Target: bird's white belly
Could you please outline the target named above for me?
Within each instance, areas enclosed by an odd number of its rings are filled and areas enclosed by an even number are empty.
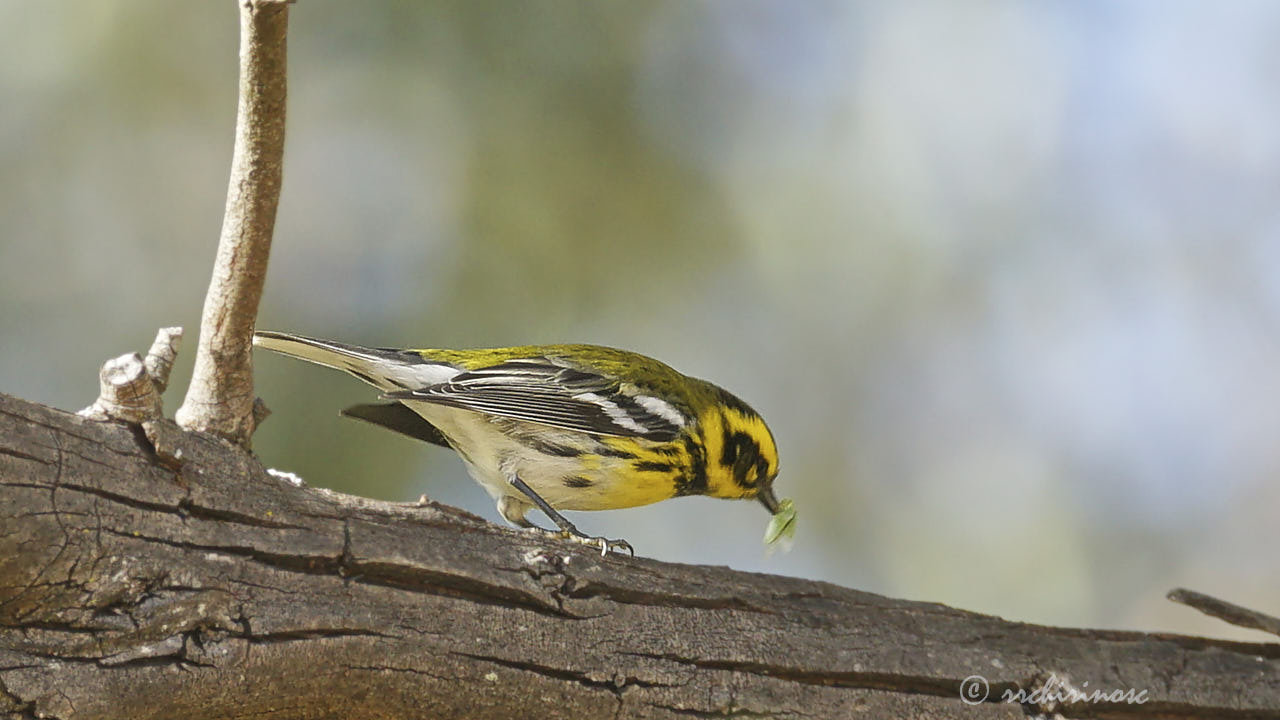
[[[514,439],[503,430],[500,423],[511,424],[509,420],[495,421],[480,413],[427,403],[407,401],[407,405],[434,425],[447,437],[459,453],[473,478],[496,500],[506,495],[529,505],[529,499],[509,482],[514,474],[553,507],[565,509],[597,509],[609,506],[606,501],[620,476],[616,471],[619,459],[595,457],[589,464],[581,457],[560,457],[540,452]],[[570,431],[554,432],[559,443],[572,447],[596,442],[587,435]],[[576,477],[591,482],[587,487],[576,487],[565,482]]]

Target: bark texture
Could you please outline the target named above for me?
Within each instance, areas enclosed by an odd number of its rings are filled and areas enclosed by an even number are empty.
[[[0,714],[18,718],[610,718],[769,717],[1017,718],[1052,711],[1073,717],[1256,718],[1280,716],[1280,645],[1026,625],[937,605],[890,599],[818,582],[617,557],[508,530],[448,507],[391,505],[299,486],[267,473],[251,454],[212,435],[166,432],[167,449],[158,455],[139,428],[115,422],[97,422],[0,395]],[[1051,677],[1090,690],[1145,689],[1146,704],[1041,702],[1034,707],[998,702],[1003,690],[1040,688]],[[962,680],[975,674],[989,680],[989,701],[969,705],[960,696]]]
[[[204,304],[194,374],[185,399],[175,418],[186,429],[213,433],[247,446],[255,426],[251,349],[252,334],[265,279],[281,185],[285,134],[287,2],[272,0],[239,0],[241,24],[239,103],[230,180],[221,233],[213,273]]]

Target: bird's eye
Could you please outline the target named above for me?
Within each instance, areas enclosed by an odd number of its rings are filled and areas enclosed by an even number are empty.
[[[735,477],[739,479],[743,484],[753,484],[758,478],[752,477],[752,471],[756,464],[756,452],[753,444],[742,448],[735,460],[733,468]]]

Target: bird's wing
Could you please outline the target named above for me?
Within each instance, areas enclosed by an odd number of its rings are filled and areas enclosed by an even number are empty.
[[[365,404],[355,405],[345,409],[340,414],[344,416],[362,420],[413,438],[444,447],[450,447],[448,441],[441,431],[425,419],[406,406],[398,402],[382,404]]]
[[[385,397],[402,401],[415,400],[598,435],[645,438],[656,441],[671,441],[691,419],[684,412],[662,399],[649,395],[615,378],[571,366],[556,358],[538,357],[513,360],[489,367],[462,372],[445,382],[413,390],[390,392]]]

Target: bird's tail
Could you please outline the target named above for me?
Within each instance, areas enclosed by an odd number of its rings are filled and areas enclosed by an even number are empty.
[[[255,346],[324,366],[341,370],[384,390],[420,388],[443,381],[456,372],[455,368],[430,361],[411,351],[364,347],[281,332],[261,331],[254,334],[253,342]]]

